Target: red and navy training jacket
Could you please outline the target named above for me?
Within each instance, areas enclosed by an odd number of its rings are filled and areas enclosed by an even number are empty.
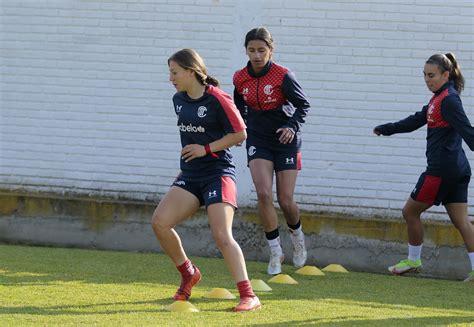
[[[427,164],[426,173],[429,175],[447,177],[445,178],[458,178],[467,175],[471,175],[471,169],[462,146],[462,140],[464,140],[470,149],[474,152],[474,129],[464,111],[461,100],[458,93],[455,89],[452,81],[449,81],[436,91],[428,104],[424,106],[422,110],[404,119],[394,123],[389,123],[375,127],[383,135],[391,135],[397,133],[405,133],[413,131],[427,124],[427,146],[426,150]]]
[[[186,92],[178,92],[173,97],[174,108],[178,119],[177,125],[180,133],[181,143],[182,147],[191,144],[196,144],[205,145],[221,138],[229,133],[234,133],[243,131],[246,127],[242,118],[239,113],[230,96],[218,88],[210,85],[206,89],[203,96],[198,99],[193,99],[188,96]],[[199,158],[186,162],[182,159],[180,159],[181,176],[191,181],[200,181],[219,176],[232,176],[235,180],[235,166],[232,159],[232,155],[229,148],[215,153],[217,156],[209,154]]]
[[[301,87],[290,70],[270,61],[258,75],[254,72],[250,62],[242,69],[236,72],[233,77],[234,91],[234,101],[242,116],[246,120],[248,137],[248,141],[255,145],[265,146],[277,150],[285,150],[295,148],[299,149],[301,145],[301,127],[309,110],[310,105]],[[291,144],[281,144],[278,139],[280,135],[276,134],[276,130],[283,127],[291,127],[296,134]]]

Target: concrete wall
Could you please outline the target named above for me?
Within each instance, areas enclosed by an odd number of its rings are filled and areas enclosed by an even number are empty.
[[[128,202],[106,199],[60,197],[56,195],[9,193],[0,193],[0,242],[60,246],[136,251],[162,251],[151,230],[150,219],[155,206],[147,202]],[[322,268],[331,263],[341,264],[349,270],[382,273],[388,273],[387,267],[406,257],[406,226],[401,220],[352,217],[336,215],[320,215],[309,212],[303,212],[302,219],[305,229],[308,252],[308,264]],[[427,221],[425,225],[425,242],[422,255],[423,267],[422,275],[450,279],[463,279],[470,270],[469,260],[459,233],[450,223],[445,222]],[[241,246],[247,260],[268,261],[269,252],[256,213],[250,209],[238,210],[234,225],[234,236]],[[214,257],[220,255],[213,240],[205,212],[201,210],[191,219],[175,228],[182,238],[184,248],[189,255]],[[289,233],[282,229],[281,234],[282,244],[288,266],[284,266],[284,272],[289,273],[295,271],[291,264],[292,251]]]
[[[167,189],[178,169],[178,134],[171,99],[174,89],[169,85],[166,58],[182,47],[193,47],[203,55],[211,73],[222,81],[224,90],[232,92],[231,78],[234,71],[245,64],[246,58],[242,44],[245,32],[254,26],[265,25],[272,31],[276,43],[275,60],[293,70],[308,95],[313,107],[304,129],[303,168],[297,185],[296,200],[307,210],[366,215],[399,216],[401,208],[424,166],[425,128],[412,134],[385,138],[372,136],[372,128],[377,124],[402,118],[421,108],[431,98],[421,78],[424,61],[433,53],[451,51],[456,53],[467,81],[463,99],[468,116],[473,115],[473,19],[474,3],[470,0],[336,1],[250,1],[188,0],[159,1],[83,0],[54,1],[2,0],[0,15],[1,24],[0,189],[42,191],[65,194],[100,196],[156,201]],[[255,196],[245,162],[244,150],[234,149],[239,175],[239,201],[242,206],[254,206]]]

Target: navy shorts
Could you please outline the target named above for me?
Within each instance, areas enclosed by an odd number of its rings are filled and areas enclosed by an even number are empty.
[[[268,148],[262,147],[257,147],[252,145],[247,147],[247,155],[248,163],[254,159],[264,159],[273,162],[274,166],[274,170],[277,172],[285,170],[301,170],[301,153],[295,149],[296,150],[284,151],[275,151]]]
[[[436,205],[454,203],[468,203],[468,187],[470,180],[469,174],[457,180],[455,179],[449,179],[438,176],[427,175],[426,173],[422,173],[414,189],[411,194],[411,198],[416,201],[422,202],[431,205]]]
[[[222,176],[203,181],[196,182],[183,179],[180,174],[173,183],[172,186],[177,186],[191,193],[197,197],[201,206],[205,205],[206,209],[210,205],[216,203],[228,203],[237,209],[237,191],[236,184],[233,178],[229,176]]]

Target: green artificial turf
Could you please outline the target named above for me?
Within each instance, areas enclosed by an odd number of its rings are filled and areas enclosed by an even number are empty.
[[[238,303],[238,299],[230,300],[210,299],[203,296],[213,288],[226,288],[234,294],[239,296],[222,259],[203,258],[197,257],[191,258],[203,274],[203,279],[194,289],[190,302],[201,311],[196,313],[168,312],[168,306],[173,303],[172,297],[180,281],[178,273],[171,262],[166,256],[158,254],[0,245],[0,326],[160,326],[225,326],[248,325],[280,326],[301,325],[340,326],[435,326],[445,325],[464,326],[474,326],[474,283],[423,278],[403,277],[364,273],[328,273],[324,276],[307,276],[295,274],[292,266],[284,265],[284,271],[298,281],[298,285],[277,284],[269,283],[265,263],[247,262],[250,278],[263,280],[273,288],[273,292],[258,292],[263,308],[257,312],[243,313],[234,313],[230,310]]]

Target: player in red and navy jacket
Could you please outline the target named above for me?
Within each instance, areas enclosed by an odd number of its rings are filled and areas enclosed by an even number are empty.
[[[265,27],[253,29],[247,33],[245,41],[246,52],[249,58],[247,66],[235,73],[233,78],[235,103],[247,123],[247,139],[246,144],[248,163],[256,190],[258,201],[259,214],[271,252],[267,272],[273,275],[281,272],[281,264],[284,258],[280,243],[277,214],[273,205],[272,183],[274,172],[276,176],[277,192],[277,199],[286,219],[293,244],[293,263],[296,268],[304,265],[307,255],[298,207],[293,197],[298,170],[301,170],[301,127],[309,110],[310,105],[301,87],[295,78],[294,74],[286,68],[277,64],[272,61],[273,41],[271,34]]]
[[[172,55],[168,60],[170,80],[178,91],[173,98],[174,109],[177,115],[182,147],[180,154],[181,172],[167,193],[160,202],[153,215],[152,226],[162,248],[173,261],[181,275],[181,285],[174,296],[174,300],[187,300],[191,295],[192,287],[200,281],[201,275],[199,270],[188,258],[183,248],[181,240],[174,229],[176,225],[191,217],[201,206],[205,205],[214,239],[237,285],[240,295],[240,302],[233,311],[252,311],[261,307],[260,301],[254,293],[247,273],[244,256],[240,247],[232,236],[232,224],[237,202],[235,179],[235,169],[229,147],[239,144],[246,139],[245,124],[233,102],[231,97],[218,88],[219,82],[208,74],[203,60],[197,52],[191,49],[183,49]]]
[[[233,78],[234,88],[234,100],[247,124],[248,137],[247,142],[255,146],[263,146],[278,151],[299,150],[301,146],[301,127],[309,110],[310,105],[301,87],[290,70],[269,60],[257,74],[249,60],[246,67],[236,72]],[[291,142],[283,143],[279,140],[279,135],[276,131],[283,128],[290,129],[291,133],[295,135]]]
[[[474,152],[474,130],[464,111],[459,95],[464,85],[464,79],[453,53],[432,55],[427,61],[424,68],[425,81],[428,87],[434,94],[428,104],[420,111],[400,121],[377,126],[373,132],[378,135],[391,135],[397,133],[407,133],[415,130],[427,124],[427,147],[426,151],[427,163],[426,171],[422,173],[403,210],[403,215],[408,225],[409,247],[408,259],[402,261],[396,265],[389,267],[389,271],[395,274],[401,274],[412,271],[418,271],[421,267],[421,251],[423,239],[423,231],[420,217],[421,213],[433,205],[438,205],[442,203],[445,207],[451,220],[460,232],[464,239],[472,265],[472,271],[466,280],[474,282],[474,227],[468,219],[467,210],[468,189],[471,173],[471,169],[462,146],[463,139],[470,149]]]

